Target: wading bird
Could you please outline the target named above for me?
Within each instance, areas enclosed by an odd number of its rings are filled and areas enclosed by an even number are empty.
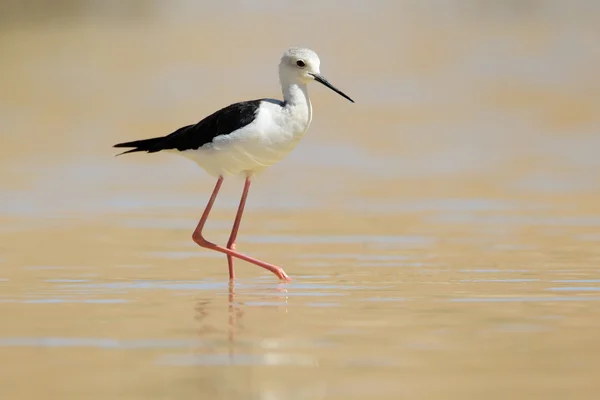
[[[320,60],[317,54],[310,49],[293,47],[284,52],[279,64],[279,78],[283,94],[283,101],[267,98],[234,103],[208,116],[195,124],[185,126],[166,136],[120,143],[113,146],[119,148],[133,148],[120,154],[139,152],[153,153],[163,151],[178,153],[194,161],[209,174],[218,179],[206,207],[191,238],[200,246],[227,254],[230,280],[234,279],[233,257],[244,260],[271,271],[280,279],[286,281],[291,280],[283,269],[240,253],[236,249],[236,239],[252,177],[279,161],[292,151],[307,131],[312,119],[312,109],[307,87],[310,82],[317,81],[352,102],[353,100],[330,83],[320,74]],[[231,233],[226,248],[204,239],[203,229],[225,176],[240,175],[245,176],[245,183]]]

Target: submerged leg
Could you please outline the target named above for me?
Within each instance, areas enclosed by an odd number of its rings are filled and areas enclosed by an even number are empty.
[[[203,236],[202,232],[207,219],[221,186],[223,181],[223,177],[219,177],[211,196],[198,224],[192,235],[192,239],[201,247],[208,248],[225,254],[229,257],[235,257],[259,266],[272,272],[280,279],[286,281],[290,281],[291,280],[283,270],[282,268],[273,265],[242,254],[232,249],[219,246],[206,240]],[[245,203],[244,193],[247,197],[247,193],[249,186],[249,181],[247,180],[240,205],[243,212],[242,200]],[[239,224],[238,217],[236,217],[236,223],[234,223],[234,227],[236,235]],[[233,273],[232,264],[231,264],[230,274],[230,278],[233,279]],[[233,241],[235,243],[235,236],[232,231]],[[239,219],[241,219],[241,213],[238,209]]]

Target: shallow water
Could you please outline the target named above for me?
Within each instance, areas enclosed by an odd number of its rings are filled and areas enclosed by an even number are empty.
[[[413,399],[513,398],[532,399],[597,399],[600,350],[600,95],[597,9],[586,9],[583,2],[549,2],[513,13],[501,8],[443,6],[433,2],[378,2],[367,8],[360,2],[319,2],[320,15],[298,5],[267,1],[241,2],[233,13],[227,6],[148,2],[130,8],[66,5],[37,13],[6,7],[0,37],[3,70],[0,79],[0,265],[0,386],[5,399],[174,399]],[[283,48],[293,44],[309,45],[321,54],[323,74],[358,102],[353,105],[318,86],[311,89],[316,114],[310,132],[291,156],[254,181],[238,241],[238,249],[282,266],[294,281],[284,285],[260,268],[237,261],[235,285],[228,284],[225,257],[196,247],[190,237],[215,182],[187,160],[161,154],[113,158],[115,142],[167,133],[231,102],[252,97],[277,96],[276,63]],[[228,179],[207,226],[207,238],[225,243],[241,189],[241,179]]]

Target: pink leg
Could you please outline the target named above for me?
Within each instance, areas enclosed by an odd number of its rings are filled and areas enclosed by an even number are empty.
[[[202,247],[211,249],[225,254],[229,257],[235,257],[266,269],[272,272],[280,279],[286,281],[291,280],[281,268],[242,254],[232,249],[219,246],[203,238],[202,231],[221,186],[223,181],[223,177],[219,177],[212,194],[198,224],[192,235],[193,241]],[[243,211],[243,203],[249,187],[249,180],[247,180],[240,204],[241,211]],[[234,226],[236,236],[239,226],[239,218],[241,221],[241,213],[239,209]],[[230,267],[230,279],[233,279],[233,269],[231,262]],[[232,230],[233,242],[235,242],[235,236]]]
[[[237,212],[232,230],[227,244],[227,248],[231,250],[235,250],[235,243],[237,236],[248,193],[250,186],[251,182],[251,178],[247,177],[245,181],[244,187]],[[233,258],[231,255],[227,255],[227,259],[228,263],[230,279],[234,280]]]

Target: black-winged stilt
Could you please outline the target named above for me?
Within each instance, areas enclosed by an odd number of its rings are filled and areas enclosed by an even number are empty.
[[[282,280],[291,280],[283,269],[240,253],[235,250],[236,238],[252,178],[285,157],[297,144],[307,131],[312,119],[312,108],[306,84],[314,80],[326,86],[350,101],[354,101],[327,81],[320,73],[320,60],[317,54],[310,49],[293,47],[285,51],[279,63],[279,75],[284,101],[269,98],[234,103],[212,114],[195,124],[183,127],[166,136],[117,144],[113,147],[134,148],[119,154],[138,152],[152,153],[162,151],[176,152],[192,160],[211,175],[217,177],[217,182],[192,237],[199,246],[218,251],[227,255],[230,279],[234,279],[233,257],[241,259],[271,271]],[[245,175],[245,184],[231,233],[226,248],[205,240],[202,231],[223,181],[224,176]]]

